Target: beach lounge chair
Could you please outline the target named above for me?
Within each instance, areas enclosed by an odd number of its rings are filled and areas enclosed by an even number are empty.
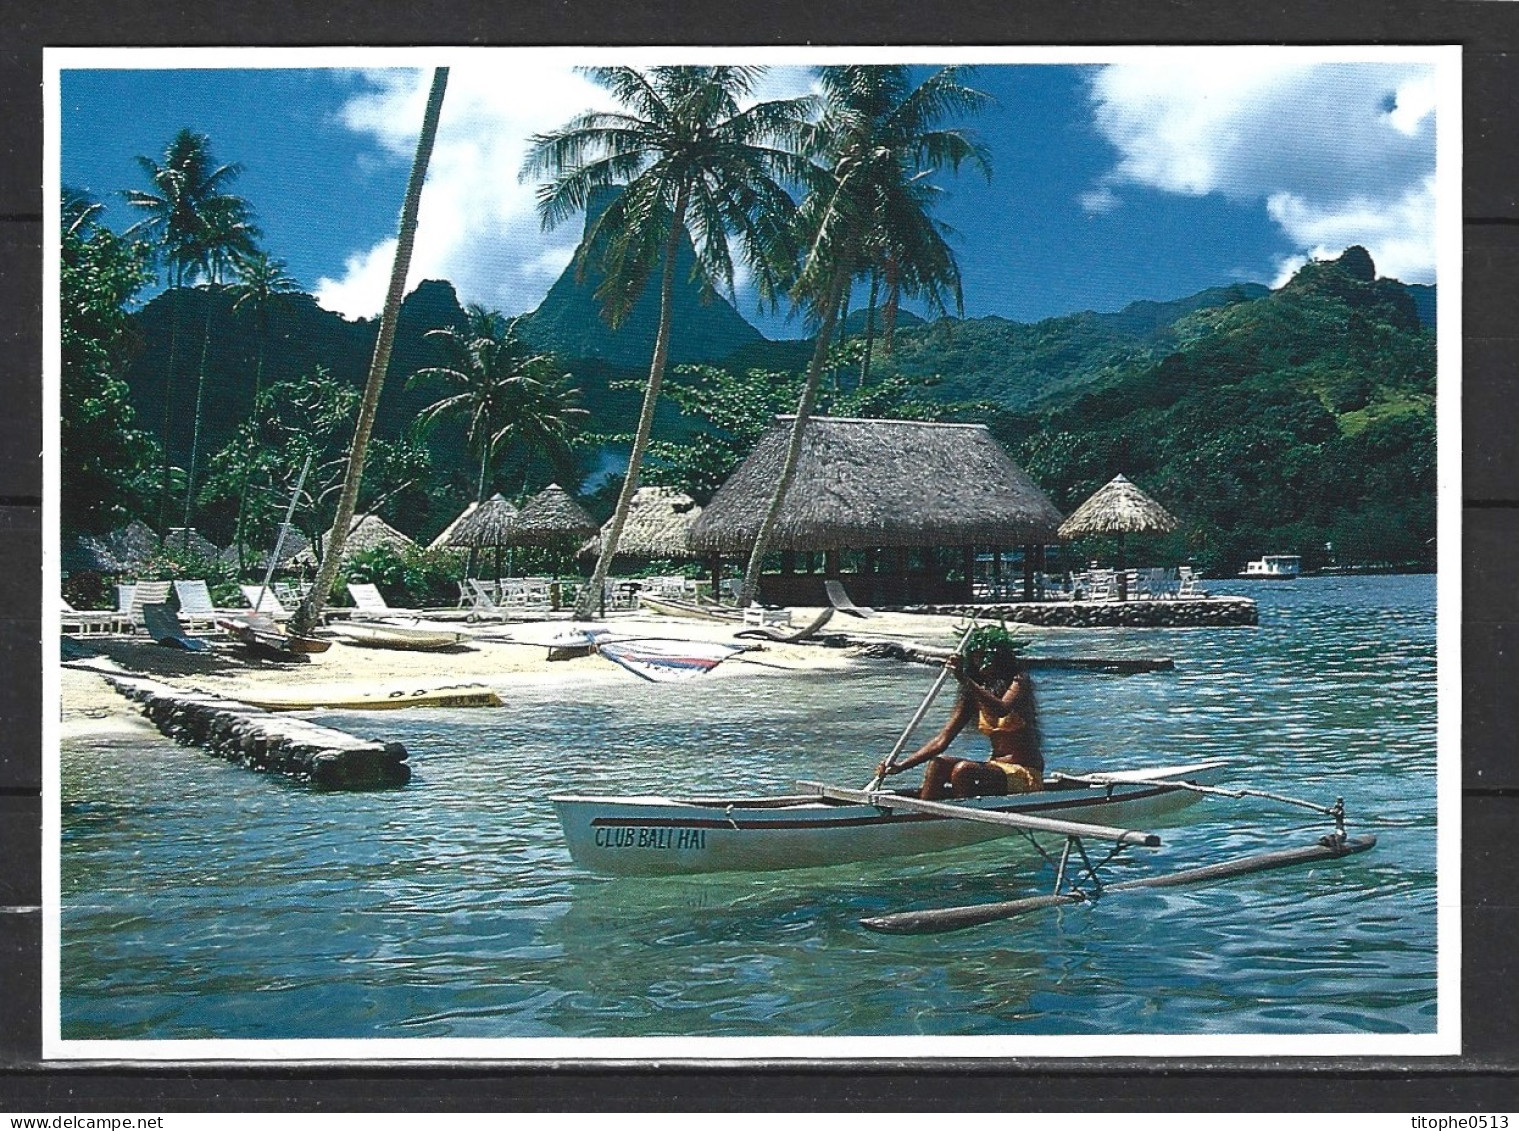
[[[775,625],[785,625],[789,627],[791,623],[791,613],[789,609],[783,608],[774,608],[758,605],[750,605],[743,609],[743,620],[746,625],[757,625],[763,627]]]
[[[822,609],[816,618],[800,630],[793,632],[783,632],[776,628],[765,625],[743,629],[733,634],[735,638],[750,638],[765,639],[782,643],[803,642],[813,637],[830,621],[836,610],[831,605]]]
[[[173,581],[173,587],[179,622],[184,627],[192,630],[197,628],[212,629],[219,614],[214,605],[205,580]]]
[[[416,610],[390,607],[375,585],[371,583],[348,583],[347,589],[354,602],[357,617],[372,619],[399,616],[404,617],[415,617],[419,615]]]
[[[211,646],[204,640],[191,638],[175,609],[169,604],[148,603],[141,606],[145,631],[158,644],[193,652],[208,651]]]
[[[1208,596],[1207,592],[1199,586],[1200,574],[1191,566],[1179,566],[1177,570],[1178,586],[1176,593],[1177,598],[1203,598]]]
[[[825,581],[825,589],[830,605],[837,610],[856,617],[867,618],[874,614],[874,610],[869,608],[857,606],[851,600],[840,581],[831,579]]]
[[[470,620],[480,620],[484,619],[505,620],[508,615],[508,610],[497,604],[492,587],[477,579],[467,579],[461,586],[461,594],[468,603]]]
[[[61,600],[61,633],[71,635],[105,634],[119,631],[121,619],[120,612],[115,610],[83,611],[74,609],[68,601]]]
[[[142,609],[145,604],[163,604],[167,602],[171,589],[171,581],[152,581],[150,582],[138,582],[131,585],[127,606],[124,611],[124,631],[134,632],[139,628],[145,629]]]
[[[261,585],[246,584],[239,586],[250,608],[269,617],[277,622],[288,620],[292,614],[283,604],[272,588],[267,590]]]

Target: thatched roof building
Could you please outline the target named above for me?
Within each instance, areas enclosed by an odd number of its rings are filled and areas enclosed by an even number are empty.
[[[671,487],[652,486],[637,488],[618,542],[617,558],[630,558],[676,560],[698,556],[690,544],[690,528],[703,511],[691,497]],[[603,535],[610,527],[610,518],[600,532],[581,547],[578,556],[594,558],[600,556]]]
[[[517,515],[511,537],[511,544],[555,547],[573,544],[598,531],[597,524],[586,511],[557,484],[551,484],[525,504]]]
[[[186,531],[184,527],[171,527],[163,542],[164,546],[175,552],[187,552],[208,561],[217,561],[223,551],[193,527]]]
[[[452,525],[446,545],[452,548],[480,548],[510,545],[519,514],[518,509],[498,493],[469,511]]]
[[[286,533],[280,548],[280,558],[276,568],[284,569],[297,567],[299,558],[303,563],[315,560],[309,552],[309,539],[292,525]],[[266,571],[275,546],[271,544],[262,546],[255,546],[250,544],[245,547],[244,561],[246,568]],[[235,568],[239,563],[237,547],[235,543],[221,552],[221,561]],[[278,538],[277,527],[272,537]]]
[[[775,550],[829,550],[898,547],[1009,546],[1053,540],[1063,516],[1026,473],[1014,463],[983,425],[816,417],[807,423],[795,479],[780,510],[770,544]],[[793,418],[783,416],[719,490],[692,527],[691,540],[695,550],[743,555],[752,545],[782,467]]]
[[[1063,539],[1090,535],[1123,535],[1133,533],[1165,533],[1175,530],[1179,524],[1176,518],[1124,476],[1120,474],[1084,501],[1059,528],[1059,534]]]
[[[464,508],[427,546],[428,550],[433,551],[451,548],[450,540],[459,528],[476,510],[480,505],[477,501],[471,501]]]
[[[160,546],[159,537],[141,520],[134,520],[125,526],[103,536],[81,535],[72,543],[61,548],[61,568],[69,572],[91,571],[106,574],[133,574],[145,568],[158,553]]]
[[[356,520],[344,544],[342,557],[345,562],[355,554],[387,545],[400,554],[416,547],[416,543],[386,523],[375,514],[367,514]],[[296,564],[306,566],[318,564],[310,546],[294,558]],[[332,532],[330,528],[322,538],[323,549],[330,546]]]

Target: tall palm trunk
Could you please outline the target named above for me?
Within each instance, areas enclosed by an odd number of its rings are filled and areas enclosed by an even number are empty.
[[[245,463],[240,486],[234,543],[237,548],[239,572],[246,569],[245,525],[248,493],[251,479],[251,464]],[[268,322],[267,313],[259,311],[259,339],[252,409],[252,416],[257,426],[258,401],[261,394],[262,378],[265,362]]]
[[[780,477],[757,534],[745,574],[739,600],[740,607],[747,606],[755,600],[763,559],[779,512],[794,478],[807,422],[811,415],[831,339],[837,320],[842,291],[847,285],[852,273],[852,262],[840,263],[831,285],[831,293],[823,307],[824,319],[819,329],[803,392],[799,401]]]
[[[871,273],[871,285],[867,310],[865,343],[859,379],[859,388],[863,389],[867,384],[870,372],[875,328],[875,317],[878,294],[879,276],[878,270],[873,269]]]
[[[336,575],[356,507],[368,445],[388,365],[415,238],[421,194],[436,135],[449,69],[441,66],[435,72],[401,215],[396,253],[374,353],[360,409],[330,540],[311,590],[290,622],[290,631],[297,635],[307,633],[317,624]]]
[[[641,466],[651,433],[661,384],[668,358],[675,264],[687,203],[687,192],[683,187],[677,195],[670,233],[665,246],[661,277],[659,326],[647,385],[625,479],[609,529],[602,541],[602,546],[591,580],[578,596],[574,612],[577,619],[588,619],[599,613],[605,582],[638,486]]]
[[[157,526],[160,537],[166,532],[168,508],[171,485],[171,454],[170,435],[174,386],[174,375],[180,326],[183,282],[183,267],[176,267],[171,305],[171,347],[166,371],[162,407],[161,432],[163,452]]]
[[[214,304],[214,281],[207,285],[207,302],[203,333],[203,339],[198,372],[191,450],[187,474],[182,550],[188,552],[190,531],[192,524],[195,481],[198,461],[198,450],[203,417],[203,396],[208,358],[209,340]]]

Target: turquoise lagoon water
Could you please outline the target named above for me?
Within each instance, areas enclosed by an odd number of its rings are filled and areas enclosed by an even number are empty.
[[[152,739],[127,750],[79,744],[63,750],[61,1017],[64,1038],[250,1038],[982,1034],[1401,1033],[1435,1029],[1435,580],[1427,577],[1306,578],[1295,583],[1213,583],[1260,600],[1259,629],[1064,632],[1042,640],[1043,653],[1172,656],[1176,672],[1132,677],[1043,672],[1038,682],[1051,766],[1096,769],[1231,756],[1241,780],[1326,802],[1343,795],[1355,827],[1377,833],[1379,848],[1333,866],[1255,875],[1209,887],[1137,894],[944,936],[882,937],[857,927],[862,915],[1015,897],[1046,888],[1052,877],[996,843],[939,855],[806,872],[690,881],[608,880],[583,873],[570,862],[546,796],[557,791],[786,790],[797,777],[863,782],[929,685],[928,669],[864,660],[845,673],[802,677],[761,670],[664,686],[629,679],[585,684],[571,703],[545,689],[521,689],[505,709],[327,716],[334,725],[407,743],[417,776],[404,790],[328,795],[232,767],[196,750]],[[1206,801],[1165,833],[1160,853],[1135,855],[1129,875],[1312,841],[1326,826],[1318,817],[1254,802]]]

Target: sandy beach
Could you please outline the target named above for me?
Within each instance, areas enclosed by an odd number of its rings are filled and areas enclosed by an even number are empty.
[[[62,738],[153,730],[133,703],[115,691],[98,673],[102,670],[141,674],[179,688],[203,690],[234,699],[243,694],[299,689],[304,693],[330,690],[336,699],[355,691],[415,690],[468,683],[483,684],[503,693],[526,682],[562,684],[567,688],[590,681],[637,680],[635,676],[597,655],[550,662],[548,642],[571,627],[565,619],[503,625],[462,626],[472,634],[469,643],[443,653],[360,647],[334,637],[331,649],[298,664],[261,660],[225,639],[213,636],[210,652],[187,652],[155,644],[145,637],[97,636],[77,640],[94,656],[64,663],[61,673]],[[645,639],[742,644],[747,649],[699,678],[784,678],[861,663],[855,642],[876,639],[943,647],[953,642],[954,617],[879,612],[866,620],[838,615],[821,632],[822,642],[790,643],[735,638],[739,625],[639,613],[614,616],[598,624],[616,639]],[[793,626],[808,624],[821,610],[793,609]]]

